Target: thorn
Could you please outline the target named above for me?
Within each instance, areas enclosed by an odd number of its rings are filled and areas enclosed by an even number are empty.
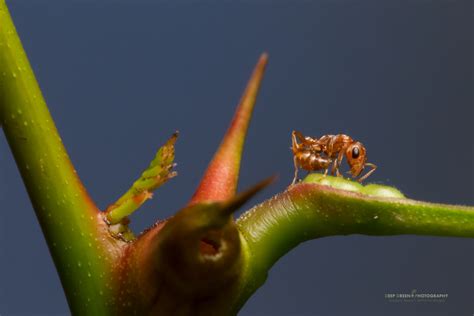
[[[191,205],[205,201],[224,201],[234,196],[237,188],[241,160],[245,138],[257,96],[261,83],[268,58],[267,54],[263,53],[260,58],[248,83],[229,127],[219,147],[202,178],[200,183],[189,204]]]
[[[245,191],[238,194],[233,198],[228,201],[222,203],[223,208],[222,209],[224,214],[231,214],[238,210],[238,209],[258,193],[268,186],[276,181],[278,177],[276,176],[272,176],[258,183]]]

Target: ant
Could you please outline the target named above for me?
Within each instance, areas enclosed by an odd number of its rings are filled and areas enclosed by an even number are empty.
[[[299,167],[308,171],[325,170],[324,177],[328,174],[329,168],[332,163],[331,173],[333,176],[335,172],[338,177],[343,176],[338,171],[345,154],[352,178],[357,178],[366,166],[372,168],[363,176],[356,180],[360,183],[372,174],[376,170],[377,166],[371,163],[367,163],[366,150],[362,143],[354,140],[349,136],[344,134],[332,135],[325,135],[319,138],[306,137],[297,131],[292,131],[292,150],[294,157],[294,163],[295,169],[294,178],[292,184],[296,183]]]

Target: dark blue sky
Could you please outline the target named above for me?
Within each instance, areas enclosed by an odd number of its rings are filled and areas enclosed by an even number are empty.
[[[158,219],[171,215],[189,199],[224,132],[259,54],[264,51],[269,52],[270,60],[249,133],[243,160],[240,189],[277,172],[280,180],[252,202],[258,202],[282,190],[291,182],[293,169],[290,150],[290,130],[297,129],[314,136],[331,133],[346,133],[366,144],[370,161],[380,166],[369,181],[394,185],[411,198],[445,203],[474,204],[473,127],[473,32],[472,1],[439,0],[391,1],[314,0],[254,1],[133,1],[36,1],[19,0],[7,2],[50,109],[76,168],[93,198],[103,209],[121,194],[148,164],[158,147],[176,130],[181,131],[177,146],[178,176],[155,194],[155,198],[132,218],[137,233]],[[246,304],[240,315],[471,315],[473,311],[474,283],[474,241],[466,239],[405,236],[391,237],[348,236],[325,238],[305,243],[280,260],[271,271],[267,282]],[[0,315],[55,315],[68,313],[66,301],[55,269],[5,139],[0,136]],[[389,303],[384,298],[385,293],[413,291],[449,293],[446,303]]]

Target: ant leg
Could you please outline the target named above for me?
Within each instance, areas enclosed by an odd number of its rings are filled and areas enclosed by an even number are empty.
[[[326,168],[324,174],[323,173],[323,178],[327,176],[329,169],[330,168]]]
[[[294,130],[292,133],[292,136],[295,140],[295,142],[297,137],[300,141],[301,142],[305,142],[306,140],[302,133],[298,131]]]
[[[378,167],[374,164],[370,163],[366,163],[365,166],[367,166],[373,168],[369,171],[362,177],[358,179],[358,182],[361,182],[368,178],[377,168]]]
[[[297,131],[293,131],[292,134],[292,144],[291,149],[294,155],[300,151],[306,147],[304,146],[308,146],[307,141],[301,133]],[[300,142],[299,144],[298,142],[298,138]]]
[[[292,148],[293,153],[296,153],[299,147],[299,143],[298,145],[296,138],[296,133],[298,133],[297,131],[293,131],[292,134],[292,145],[291,150]]]
[[[294,174],[294,178],[291,184],[292,185],[294,185],[296,182],[298,175],[298,166],[296,156],[295,156],[293,160],[294,160],[294,165],[295,169]]]
[[[309,137],[304,137],[304,136],[301,132],[293,130],[292,134],[293,144],[295,144],[297,149],[306,148],[319,152],[321,151],[321,147],[317,140]],[[298,145],[298,141],[300,142]]]
[[[334,171],[335,171],[335,175],[338,177],[342,177],[342,176],[339,170],[340,162],[337,160],[335,160],[333,166],[331,174],[334,175]]]
[[[335,159],[333,163],[333,165],[331,169],[331,175],[334,175],[335,171],[338,170],[337,161],[337,159]]]
[[[341,164],[342,160],[344,156],[344,155],[343,151],[340,151],[337,158],[334,162],[332,169],[331,174],[334,175],[334,171],[336,172],[336,176],[339,177],[341,177],[342,176],[339,170],[339,168]]]
[[[292,133],[292,147],[293,151],[301,149],[303,147],[311,146],[313,144],[307,140],[303,135],[301,132],[297,131],[294,130]],[[301,143],[298,143],[298,139],[299,141]]]

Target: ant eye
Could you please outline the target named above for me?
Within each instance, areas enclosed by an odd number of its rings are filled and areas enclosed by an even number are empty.
[[[352,151],[352,157],[355,158],[355,159],[359,157],[359,149],[358,147],[354,147]]]

